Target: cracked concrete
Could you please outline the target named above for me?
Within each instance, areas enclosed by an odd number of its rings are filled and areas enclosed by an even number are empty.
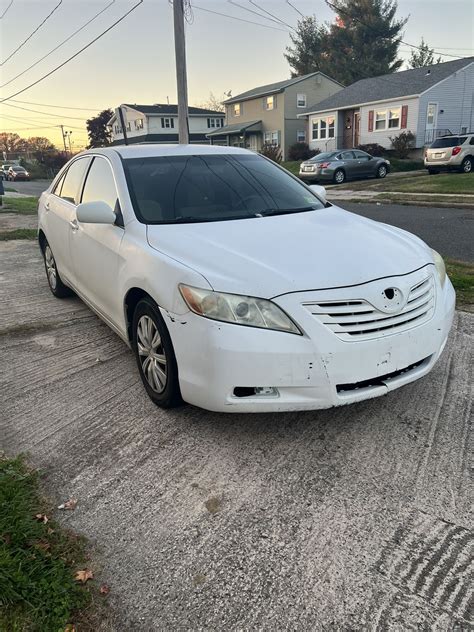
[[[93,567],[110,586],[115,630],[356,630],[466,630],[472,628],[472,454],[471,413],[473,316],[459,311],[446,349],[431,375],[379,399],[327,411],[270,415],[225,415],[209,413],[189,406],[166,412],[155,407],[146,397],[128,348],[76,298],[59,301],[49,294],[37,246],[22,241],[0,244],[0,316],[2,367],[0,382],[0,444],[10,454],[27,450],[33,463],[46,471],[45,486],[57,504],[72,496],[79,500],[76,510],[60,517],[68,526],[86,535],[97,549]]]

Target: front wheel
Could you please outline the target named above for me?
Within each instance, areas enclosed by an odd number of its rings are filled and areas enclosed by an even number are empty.
[[[72,295],[73,294],[72,290],[63,283],[59,274],[54,256],[48,242],[45,242],[43,254],[45,269],[49,287],[53,295],[58,298],[64,298]]]
[[[346,178],[345,172],[342,169],[338,169],[334,174],[333,179],[336,184],[343,184]]]
[[[379,178],[385,178],[387,174],[387,167],[384,165],[380,165],[377,170],[376,177]]]
[[[166,325],[156,304],[149,298],[144,298],[138,304],[135,310],[133,320],[133,339],[132,343],[140,376],[150,399],[157,405],[163,408],[173,408],[183,403],[179,387],[177,363],[172,344]]]
[[[466,157],[463,161],[461,167],[461,171],[464,173],[471,173],[472,171],[473,166],[472,159],[471,157]]]

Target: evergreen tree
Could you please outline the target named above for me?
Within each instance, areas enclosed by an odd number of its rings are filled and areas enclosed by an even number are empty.
[[[113,115],[112,110],[106,109],[99,113],[97,116],[87,120],[86,124],[89,141],[88,149],[92,148],[108,146],[111,141],[111,133],[107,126],[108,122]]]
[[[440,63],[442,60],[440,55],[435,61],[434,50],[429,47],[424,41],[423,36],[421,39],[421,43],[418,49],[414,49],[412,50],[410,58],[407,63],[410,68],[416,68],[421,67],[428,66]]]

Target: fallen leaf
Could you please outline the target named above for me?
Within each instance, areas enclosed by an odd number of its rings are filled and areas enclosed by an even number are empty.
[[[76,632],[76,626],[73,624],[67,624],[64,630],[64,632]]]
[[[78,500],[72,498],[58,506],[58,509],[63,510],[73,510],[76,508]]]
[[[43,514],[39,513],[40,514],[36,514],[35,518],[39,521],[40,521],[46,524],[49,520],[47,516]]]
[[[106,584],[102,584],[100,587],[100,593],[104,595],[107,595],[110,591],[110,589],[108,585]]]
[[[41,541],[40,541],[35,544],[36,547],[45,551],[49,551],[51,547],[51,544],[47,542]]]
[[[89,569],[85,569],[83,570],[77,571],[75,577],[75,581],[79,581],[83,583],[87,582],[88,580],[93,578],[93,572]]]
[[[48,526],[47,533],[50,535],[56,532],[51,528],[49,527]]]

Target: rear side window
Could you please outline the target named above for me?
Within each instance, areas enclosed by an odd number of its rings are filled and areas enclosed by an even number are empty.
[[[66,170],[61,176],[55,186],[52,192],[56,195],[59,196],[60,196],[62,185],[63,184],[66,173]]]
[[[90,158],[80,158],[73,162],[68,169],[63,182],[60,194],[60,197],[76,205],[79,203],[80,187],[81,183],[82,183],[85,171],[90,161]]]
[[[112,170],[109,164],[105,159],[96,157],[93,162],[89,170],[82,194],[82,202],[102,201],[106,202],[114,211],[118,197]]]
[[[345,151],[347,152],[343,152],[341,155],[342,160],[350,160],[354,159],[354,155],[352,151]]]
[[[458,146],[463,144],[467,140],[467,136],[460,137],[456,136],[454,137],[444,138],[440,138],[436,140],[432,143],[431,148],[445,148]]]

